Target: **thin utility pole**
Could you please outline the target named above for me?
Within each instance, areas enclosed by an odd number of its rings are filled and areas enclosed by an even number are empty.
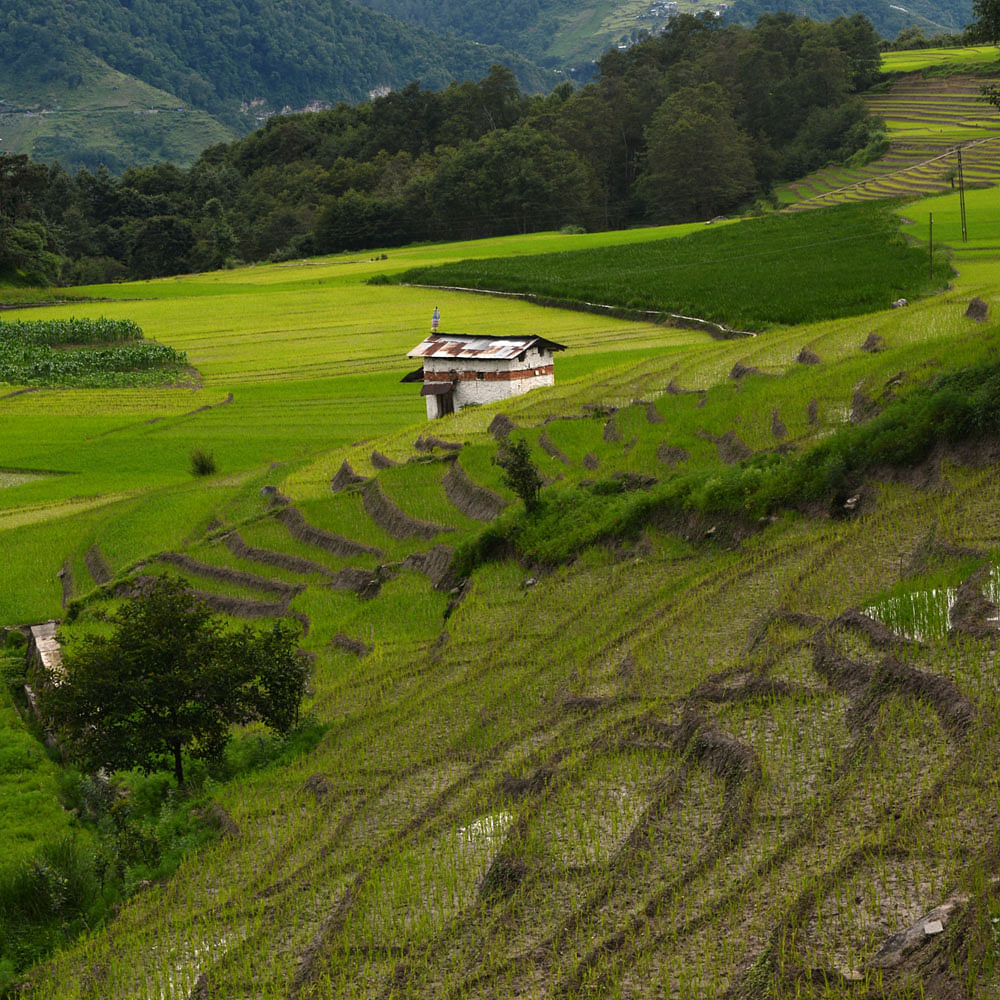
[[[966,209],[965,204],[964,179],[961,146],[956,148],[957,158],[957,165],[959,185],[961,222],[962,241],[967,243]]]

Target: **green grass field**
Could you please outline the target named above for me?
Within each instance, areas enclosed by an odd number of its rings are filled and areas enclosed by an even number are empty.
[[[839,506],[749,520],[676,513],[643,523],[635,534],[587,544],[641,493],[608,494],[602,486],[623,473],[714,488],[745,454],[800,453],[943,371],[989,361],[1000,347],[1000,326],[964,318],[971,294],[996,305],[1000,199],[987,189],[968,193],[970,244],[960,247],[953,196],[898,207],[926,265],[926,213],[934,211],[935,240],[955,247],[953,287],[901,308],[822,316],[739,340],[477,295],[363,283],[373,275],[472,259],[513,258],[543,274],[531,255],[564,249],[597,253],[602,237],[546,235],[337,258],[82,291],[115,301],[30,310],[32,319],[71,313],[135,319],[150,338],[185,351],[200,377],[184,388],[0,391],[0,468],[19,471],[0,486],[1,624],[60,617],[64,597],[80,612],[62,632],[70,644],[113,606],[95,589],[107,574],[169,570],[236,616],[297,615],[314,662],[306,711],[326,728],[316,744],[293,759],[210,787],[237,830],[191,853],[171,878],[134,896],[115,919],[69,945],[32,973],[24,998],[631,996],[711,999],[892,997],[990,995],[1000,986],[991,919],[1000,913],[995,883],[997,669],[988,609],[976,608],[971,572],[988,573],[1000,544],[997,467],[985,452],[947,454],[922,473],[866,481],[852,515]],[[437,304],[446,330],[536,332],[564,344],[553,387],[427,424],[417,387],[399,382]],[[512,520],[518,505],[501,480],[490,423],[501,412],[513,423],[546,477],[547,516],[564,509],[530,543],[550,567],[501,558],[480,565],[458,593],[440,571],[448,555],[487,527],[470,514],[468,484],[490,490]],[[967,897],[942,933],[893,968],[875,961],[885,941],[955,895]],[[69,822],[49,783],[37,822],[9,863],[62,836]],[[754,221],[721,230],[734,249],[714,287],[734,284],[738,240],[756,240]],[[877,272],[881,257],[861,258],[849,242],[824,244],[828,274],[841,257]],[[453,462],[414,447],[426,433],[464,445]],[[686,230],[608,235],[617,253]],[[214,452],[218,474],[194,480],[188,468],[192,448]],[[949,634],[927,593],[953,589]],[[344,462],[372,483],[331,491]],[[759,287],[758,308],[786,300],[781,284]],[[816,212],[783,220],[811,239]],[[801,291],[825,303],[817,266]],[[14,715],[0,750],[25,738]],[[260,489],[270,484],[291,502],[272,505]],[[0,772],[0,802],[19,792]]]
[[[862,166],[829,166],[775,190],[780,203],[797,209],[875,199],[920,197],[952,188],[958,167],[954,148],[962,145],[964,177],[968,185],[995,185],[1000,179],[1000,120],[996,109],[982,99],[981,88],[1000,75],[1000,62],[995,47],[957,49],[933,49],[883,54],[883,68],[888,80],[863,96],[871,112],[884,120],[890,142],[888,151],[875,161]]]
[[[953,48],[932,48],[882,53],[882,72],[891,74],[936,70],[960,72],[994,71],[1000,69],[1000,54],[995,46],[977,46]]]
[[[928,281],[926,256],[898,238],[896,220],[885,206],[847,206],[795,220],[776,215],[744,221],[738,228],[707,229],[673,240],[534,257],[462,262],[430,269],[414,269],[399,276],[401,281],[414,284],[467,287],[533,294],[567,302],[586,302],[643,310],[654,310],[711,320],[744,330],[757,330],[780,324],[800,323],[867,312],[900,297],[913,297],[946,281],[947,264],[936,263],[933,281]]]

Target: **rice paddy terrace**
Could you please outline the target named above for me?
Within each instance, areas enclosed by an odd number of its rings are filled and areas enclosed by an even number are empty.
[[[982,99],[981,86],[1000,73],[996,49],[988,47],[980,49],[928,50],[885,54],[883,66],[890,79],[864,98],[872,112],[885,120],[890,141],[888,152],[872,163],[858,167],[829,166],[785,187],[778,193],[781,200],[795,209],[877,198],[910,198],[954,189],[957,167],[956,148],[961,147],[965,183],[972,186],[994,184],[1000,180],[1000,114]]]
[[[993,248],[965,251],[955,289],[910,306],[720,342],[702,333],[447,292],[359,285],[361,277],[427,260],[552,249],[559,237],[396,252],[388,263],[341,259],[111,289],[128,301],[71,307],[131,316],[160,341],[186,351],[202,382],[184,389],[33,392],[0,399],[11,466],[64,472],[0,489],[4,624],[57,616],[64,601],[79,602],[67,639],[96,626],[135,573],[178,573],[219,610],[242,617],[296,616],[314,664],[308,710],[329,727],[308,755],[215,789],[226,833],[186,860],[170,880],[138,892],[114,919],[33,972],[21,993],[29,998],[436,997],[987,997],[998,989],[996,827],[1000,819],[996,594],[1000,474],[992,444],[937,454],[919,469],[871,479],[846,506],[755,520],[668,515],[547,568],[498,557],[462,580],[451,573],[451,554],[517,505],[492,459],[503,435],[524,436],[547,480],[548,499],[652,488],[655,480],[719,473],[752,454],[802,451],[940,371],[989,358],[1000,346],[1000,326],[964,317],[971,294],[997,301]],[[553,388],[425,423],[418,395],[398,380],[435,304],[452,329],[530,328],[568,345]],[[191,485],[183,464],[191,445],[214,449],[221,472]]]

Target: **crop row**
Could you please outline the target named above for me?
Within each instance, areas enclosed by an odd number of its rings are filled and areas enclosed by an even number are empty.
[[[0,328],[0,342],[18,342],[26,344],[45,344],[51,346],[127,343],[144,339],[140,326],[129,319],[113,319],[99,317],[37,320],[18,320],[1,323]]]
[[[165,381],[174,376],[186,362],[185,355],[168,346],[150,343],[135,344],[92,350],[83,349],[55,350],[47,345],[0,341],[0,382],[30,386],[49,386],[53,385],[98,387],[139,385]]]

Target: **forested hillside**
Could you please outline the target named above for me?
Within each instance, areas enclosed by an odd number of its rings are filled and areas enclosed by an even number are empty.
[[[527,97],[509,70],[496,66],[484,79],[433,91],[415,84],[370,102],[315,114],[282,116],[242,141],[209,148],[189,172],[167,165],[127,171],[119,181],[103,171],[77,174],[6,160],[9,186],[24,195],[4,201],[9,223],[44,233],[45,251],[62,260],[63,275],[79,282],[127,276],[143,277],[219,267],[232,260],[277,259],[434,239],[472,238],[565,227],[613,228],[636,223],[705,220],[767,194],[773,183],[880,146],[881,133],[856,94],[879,73],[878,39],[861,17],[821,24],[781,14],[764,18],[752,29],[686,16],[673,19],[667,32],[602,58],[598,80],[575,92],[567,83],[545,97]],[[32,268],[8,255],[0,271],[25,273]]]
[[[830,20],[859,13],[867,17],[884,38],[894,38],[904,29],[911,26],[919,27],[928,35],[961,32],[973,19],[971,0],[908,0],[903,4],[888,3],[883,0],[734,0],[725,17],[738,23],[753,24],[761,14],[787,11],[818,20]]]
[[[530,91],[549,90],[559,78],[506,51],[414,28],[347,0],[302,0],[279,2],[222,0],[209,5],[187,0],[136,0],[126,3],[109,0],[78,4],[60,0],[40,0],[29,5],[10,0],[0,0],[0,109],[57,113],[84,108],[111,112],[119,101],[101,89],[100,80],[107,67],[160,92],[171,112],[181,105],[210,113],[217,121],[241,134],[254,124],[254,118],[240,111],[250,105],[264,112],[366,98],[372,90],[398,88],[417,78],[432,87],[445,87],[450,81],[481,78],[495,61],[511,66],[522,86]],[[66,159],[66,148],[48,151]],[[10,137],[4,134],[4,150],[12,149]],[[146,156],[130,162],[150,162]]]

